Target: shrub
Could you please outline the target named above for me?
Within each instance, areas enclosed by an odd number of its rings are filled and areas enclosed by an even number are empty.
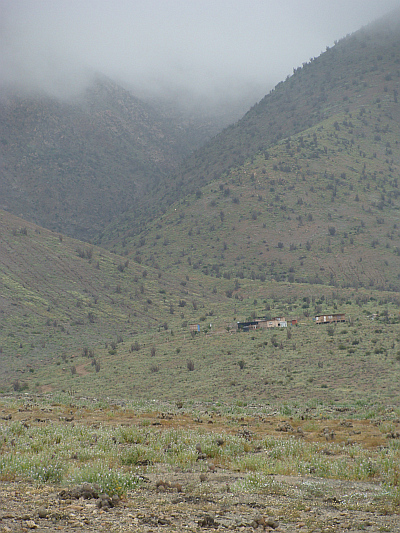
[[[187,369],[190,371],[194,371],[194,362],[192,360],[188,360],[187,363]]]

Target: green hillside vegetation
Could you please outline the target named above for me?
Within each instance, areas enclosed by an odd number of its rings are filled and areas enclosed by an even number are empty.
[[[45,528],[72,531],[160,530],[167,532],[199,529],[321,531],[398,531],[399,502],[400,383],[400,191],[399,16],[377,23],[343,40],[293,73],[241,119],[177,167],[184,154],[203,136],[190,125],[175,127],[172,117],[152,110],[109,81],[98,82],[80,106],[52,101],[16,99],[0,107],[1,136],[0,240],[0,485],[7,510],[0,518],[5,530]],[[244,331],[236,324],[285,316],[288,326]],[[318,325],[314,317],[321,314],[346,314],[344,323]],[[9,213],[21,211],[26,219],[41,221],[49,230]],[[77,240],[63,233],[92,239],[92,243]]]
[[[155,194],[164,196],[160,205],[163,209],[178,199],[201,190],[206,184],[225,179],[248,161],[258,160],[262,157],[279,165],[283,156],[272,151],[277,144],[303,133],[305,147],[301,145],[301,152],[306,152],[309,159],[319,158],[313,168],[328,166],[329,175],[333,174],[337,180],[343,171],[352,182],[351,167],[357,172],[363,172],[356,158],[368,158],[376,152],[380,155],[382,151],[389,164],[373,169],[390,175],[388,167],[398,163],[396,151],[398,106],[400,50],[399,42],[400,18],[398,12],[390,18],[373,24],[341,40],[318,57],[311,59],[298,68],[257,104],[251,108],[241,120],[227,128],[186,160],[176,173],[158,184]],[[316,130],[323,125],[346,122],[355,124],[358,134],[351,125],[337,130],[339,145],[343,137],[355,148],[362,144],[362,148],[351,152],[348,161],[341,158],[344,147],[329,142],[331,165],[327,164],[322,143],[324,135]],[[127,213],[124,218],[100,235],[98,242],[111,247],[117,234],[136,234],[143,229],[143,219],[139,225],[135,216]],[[307,141],[307,135],[317,133],[318,147]],[[353,120],[361,113],[367,113],[359,118],[363,121],[361,129]]]
[[[174,401],[185,399],[254,401],[301,402],[311,397],[332,401],[372,403],[388,401],[396,403],[397,376],[400,370],[398,327],[398,295],[373,291],[344,289],[243,279],[238,282],[221,277],[217,284],[209,284],[210,278],[197,269],[192,276],[180,276],[164,272],[161,268],[146,267],[126,258],[40,228],[2,212],[1,290],[2,316],[0,336],[1,387],[3,391],[68,391],[81,395],[167,399]],[[235,327],[237,321],[259,316],[282,316],[299,320],[299,326],[238,334]],[[347,314],[348,324],[327,327],[315,325],[311,317],[322,310],[333,312],[338,309]],[[200,325],[200,334],[190,334],[188,325],[192,323]]]
[[[50,357],[58,356],[59,362],[78,354],[90,355],[94,363],[98,347],[107,345],[109,351],[117,350],[114,345],[129,341],[129,347],[141,332],[162,329],[170,330],[165,320],[172,306],[177,308],[182,294],[197,300],[199,306],[204,306],[204,302],[213,303],[213,293],[194,281],[186,282],[184,286],[173,276],[164,277],[160,271],[144,268],[130,260],[39,227],[4,212],[0,212],[1,222],[0,280],[1,294],[1,315],[0,344],[1,384],[11,388],[11,382],[19,377],[34,376],[40,367],[44,376],[48,373]]]
[[[375,25],[345,39],[293,74],[235,125],[187,162],[187,173],[164,181],[172,185],[161,203],[164,185],[153,191],[151,175],[145,175],[152,201],[142,200],[132,216],[127,212],[105,230],[97,242],[109,245],[111,251],[33,225],[2,211],[0,256],[2,321],[0,332],[1,390],[66,391],[84,395],[171,400],[303,402],[310,398],[363,404],[398,403],[397,387],[400,355],[398,331],[400,230],[398,181],[400,160],[399,133],[400,113],[397,95],[399,79],[396,23],[387,30]],[[281,316],[298,319],[298,326],[245,333],[236,332],[236,321]],[[312,317],[320,312],[345,312],[347,323],[336,327],[316,326]],[[205,178],[198,177],[207,158],[210,165]],[[189,324],[200,325],[200,335],[189,332]],[[255,135],[245,131],[250,119],[254,121]],[[104,99],[113,110],[115,92]],[[155,127],[149,125],[149,138],[157,137]],[[244,147],[238,160],[235,146]],[[121,132],[115,125],[116,143]],[[324,81],[329,70],[332,80]],[[122,144],[118,148],[129,156]]]
[[[212,278],[270,280],[329,285],[336,287],[373,287],[383,290],[399,290],[398,258],[400,251],[400,207],[398,182],[400,147],[398,143],[400,111],[392,109],[392,96],[353,113],[341,113],[321,122],[318,126],[286,140],[270,150],[268,160],[261,154],[173,206],[161,217],[148,226],[140,235],[118,244],[118,232],[115,236],[115,250],[130,254],[145,265],[158,265],[164,270],[192,273],[198,269]]]

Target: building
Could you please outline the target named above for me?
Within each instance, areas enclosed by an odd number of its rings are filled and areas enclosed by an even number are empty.
[[[315,316],[314,320],[316,324],[324,324],[337,323],[341,323],[346,322],[345,315],[344,313],[338,313],[336,314],[324,314]]]
[[[287,322],[285,317],[277,317],[269,320],[265,319],[256,319],[250,322],[237,322],[238,330],[248,331],[250,330],[270,328],[279,327],[287,327]]]
[[[190,332],[200,332],[200,325],[198,324],[190,324],[189,327]]]

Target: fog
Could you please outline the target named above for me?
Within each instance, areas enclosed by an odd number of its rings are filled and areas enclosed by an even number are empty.
[[[220,101],[248,93],[260,98],[301,64],[318,55],[337,40],[400,6],[399,0],[145,0],[0,0],[0,75],[2,85],[13,85],[29,90],[43,90],[51,94],[64,97],[78,93],[88,82],[93,73],[100,72],[135,90],[138,94],[149,92],[154,95],[179,94],[185,100],[204,98]]]

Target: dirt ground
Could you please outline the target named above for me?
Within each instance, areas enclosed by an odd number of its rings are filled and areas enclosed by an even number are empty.
[[[345,481],[318,478],[310,474],[306,476],[271,476],[271,483],[267,490],[256,493],[237,490],[237,484],[247,474],[231,470],[224,465],[211,464],[207,473],[197,465],[189,471],[178,468],[172,471],[170,466],[160,463],[149,468],[143,467],[143,483],[135,490],[130,492],[110,509],[100,509],[96,499],[60,499],[60,492],[67,487],[35,485],[24,480],[0,478],[0,533],[30,531],[138,532],[142,533],[194,531],[233,531],[328,532],[355,531],[382,532],[400,532],[400,509],[388,508],[377,496],[382,494],[380,483]],[[91,424],[132,425],[144,422],[163,428],[175,427],[215,432],[237,433],[240,427],[255,439],[271,435],[287,439],[289,426],[291,435],[309,441],[325,442],[333,437],[336,442],[356,442],[369,449],[385,445],[386,435],[380,430],[378,421],[338,419],[331,420],[312,420],[313,431],[301,431],[307,421],[280,417],[240,417],[234,427],[227,417],[206,414],[201,418],[185,414],[162,414],[158,413],[138,415],[133,412],[117,410],[110,415],[109,411],[96,410],[39,408],[34,407],[25,409],[7,409],[7,415],[30,424],[42,424],[48,422],[68,424],[79,423]],[[230,490],[235,483],[236,490]]]

